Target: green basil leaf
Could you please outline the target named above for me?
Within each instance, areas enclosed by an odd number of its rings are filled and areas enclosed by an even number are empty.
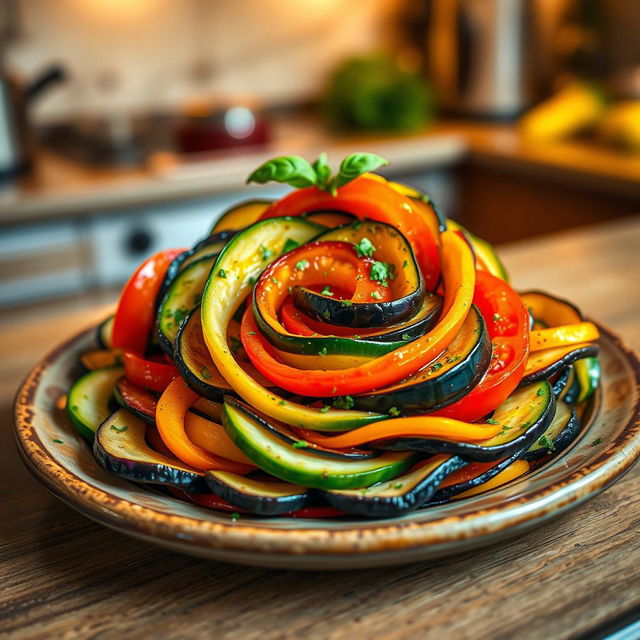
[[[334,188],[339,188],[363,174],[389,164],[387,160],[376,154],[361,152],[348,155],[344,158],[340,166],[338,174],[334,179],[333,184]]]
[[[331,168],[328,163],[326,153],[323,152],[313,164],[313,168],[316,174],[316,185],[325,190],[331,179]]]
[[[247,183],[254,182],[263,184],[267,182],[272,181],[288,184],[296,188],[302,188],[312,186],[316,184],[317,178],[316,173],[312,165],[305,159],[299,156],[283,156],[268,161],[256,169],[247,179]]]

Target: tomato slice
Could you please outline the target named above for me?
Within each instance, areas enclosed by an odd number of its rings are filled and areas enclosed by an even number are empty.
[[[504,401],[518,385],[524,374],[529,352],[529,317],[528,312],[520,297],[506,282],[484,270],[477,270],[473,302],[479,309],[486,323],[489,334],[492,340],[492,359],[489,369],[476,387],[460,400],[431,414],[471,422],[486,416]]]
[[[169,266],[172,260],[187,249],[178,248],[160,251],[143,262],[129,279],[122,292],[115,315],[112,333],[112,346],[118,347],[139,353],[144,353],[155,318],[155,306],[156,298]]]
[[[364,175],[339,188],[336,196],[315,187],[299,189],[272,203],[260,218],[295,216],[314,211],[330,209],[343,211],[352,214],[360,219],[368,219],[389,224],[396,227],[408,240],[414,249],[426,286],[430,290],[435,289],[440,275],[440,253],[434,232],[423,215],[422,216],[411,199],[391,188],[385,180]]]

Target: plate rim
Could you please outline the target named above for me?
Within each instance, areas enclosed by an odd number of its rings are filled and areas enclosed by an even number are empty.
[[[446,516],[422,522],[407,522],[396,519],[366,521],[366,527],[338,528],[305,527],[301,519],[300,526],[288,529],[252,526],[249,520],[214,522],[183,515],[170,515],[110,494],[89,484],[52,458],[36,431],[37,413],[33,406],[36,393],[44,375],[65,352],[96,329],[92,326],[75,334],[60,344],[34,366],[19,387],[14,402],[14,433],[21,458],[39,481],[56,496],[83,514],[103,524],[132,534],[157,539],[159,543],[195,546],[203,553],[226,552],[258,555],[339,557],[347,554],[362,557],[458,543],[462,546],[489,544],[491,537],[507,537],[508,531],[534,527],[580,504],[605,489],[623,476],[640,459],[640,404],[636,404],[628,421],[610,445],[585,466],[566,477],[529,494],[489,508],[472,510],[462,516]],[[640,360],[634,350],[611,329],[597,322],[600,330],[622,354],[633,374],[637,391],[640,392]]]

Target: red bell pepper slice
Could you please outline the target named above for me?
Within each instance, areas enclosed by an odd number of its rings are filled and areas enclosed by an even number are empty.
[[[411,199],[393,189],[383,180],[363,175],[339,188],[336,196],[315,187],[310,187],[296,190],[270,205],[268,209],[262,214],[261,219],[285,216],[297,216],[315,211],[328,209],[348,212],[360,219],[368,219],[389,224],[396,227],[408,240],[413,248],[427,288],[432,291],[438,282],[440,274],[440,253],[434,232],[423,215],[419,212]]]
[[[475,421],[487,415],[494,410],[510,395],[520,382],[524,374],[529,352],[529,317],[528,312],[520,297],[506,282],[484,270],[477,270],[473,302],[477,305],[486,322],[488,331],[492,341],[492,359],[488,370],[476,387],[460,400],[431,414],[466,421]]]
[[[184,249],[169,249],[158,252],[143,262],[131,277],[123,289],[115,315],[112,333],[112,347],[118,347],[139,353],[144,353],[155,318],[155,304],[157,295],[170,264]]]
[[[163,392],[172,380],[179,375],[177,368],[173,365],[147,360],[131,351],[124,352],[124,359],[125,377],[131,382],[141,387],[159,392]]]

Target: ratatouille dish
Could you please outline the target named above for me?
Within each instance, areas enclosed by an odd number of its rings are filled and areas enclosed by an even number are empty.
[[[587,401],[599,385],[598,330],[569,302],[539,291],[516,292],[492,246],[443,215],[426,194],[370,173],[387,162],[374,154],[358,153],[347,156],[334,176],[323,154],[314,164],[295,156],[277,158],[257,168],[248,181],[286,183],[296,188],[282,199],[242,201],[218,218],[207,236],[190,248],[165,249],[145,260],[124,287],[115,314],[97,327],[98,348],[81,355],[84,371],[68,392],[66,410],[75,429],[92,444],[95,457],[104,469],[129,480],[160,486],[180,499],[229,513],[234,520],[243,512],[265,516],[327,517],[347,514],[375,518],[390,517],[483,492],[521,476],[566,449],[577,436]]]

